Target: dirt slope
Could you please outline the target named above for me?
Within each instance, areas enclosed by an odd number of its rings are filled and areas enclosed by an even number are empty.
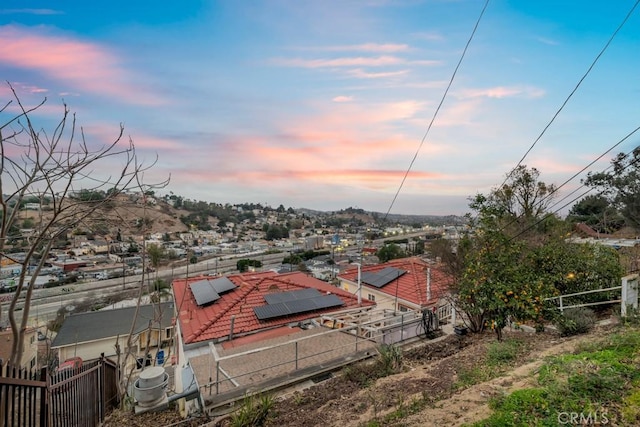
[[[488,333],[480,336],[474,335],[466,337],[461,341],[453,335],[443,341],[414,348],[405,354],[405,361],[410,368],[405,372],[380,379],[361,388],[340,377],[332,379],[276,403],[273,418],[269,421],[268,426],[314,426],[359,427],[369,425],[434,426],[457,426],[486,418],[490,413],[487,402],[493,396],[529,386],[530,374],[541,365],[544,357],[572,351],[579,342],[607,333],[608,327],[600,327],[588,335],[570,338],[561,338],[553,333],[536,334],[517,331],[506,331],[506,337],[516,337],[523,342],[525,348],[514,363],[498,377],[466,388],[456,387],[460,373],[482,368],[486,358],[487,346],[495,340],[495,335]],[[419,401],[423,402],[418,413],[413,410]],[[374,424],[383,419],[387,420],[384,424]],[[388,419],[396,414],[394,421]]]

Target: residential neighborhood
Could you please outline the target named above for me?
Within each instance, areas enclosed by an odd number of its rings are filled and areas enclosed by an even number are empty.
[[[192,226],[183,212],[179,229],[162,233],[153,227],[170,213],[180,217],[171,198],[140,197],[134,194],[120,200],[149,209],[153,221],[132,220],[134,228],[103,229],[108,234],[98,234],[90,227],[80,228],[66,237],[66,247],[52,248],[43,264],[28,267],[38,308],[30,317],[29,334],[25,334],[21,365],[30,369],[46,367],[59,376],[94,365],[121,371],[118,388],[133,398],[133,412],[136,416],[166,410],[175,403],[182,418],[216,414],[251,393],[284,390],[320,377],[331,378],[338,370],[375,357],[381,346],[410,346],[459,335],[473,326],[472,317],[464,312],[459,285],[446,259],[475,231],[466,223],[434,225],[415,221],[382,227],[363,212],[351,209],[338,213],[297,212],[286,208],[253,208],[249,219],[210,220],[211,225]],[[584,223],[578,223],[567,244],[588,249],[594,244],[631,254],[637,240],[597,233]],[[8,300],[23,270],[27,254],[15,252],[3,262],[3,286]],[[6,345],[1,353],[4,361],[12,355],[10,326],[5,318]],[[247,208],[227,206],[223,210],[244,217]],[[632,278],[623,280],[623,297],[638,281]],[[47,302],[60,296],[50,315],[46,313]],[[64,399],[63,388],[55,388],[58,399]],[[146,382],[158,382],[159,386],[145,387]],[[137,229],[137,223],[146,223],[148,228]],[[634,256],[626,270],[632,272]],[[42,212],[29,206],[29,212]]]

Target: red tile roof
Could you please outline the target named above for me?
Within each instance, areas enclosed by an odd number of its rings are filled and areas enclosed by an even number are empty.
[[[183,339],[185,344],[221,339],[229,335],[231,327],[231,320],[234,316],[233,336],[241,336],[271,328],[318,317],[322,314],[358,307],[357,297],[332,285],[299,272],[280,274],[272,272],[238,274],[227,276],[238,288],[222,294],[220,299],[207,306],[198,306],[188,284],[209,278],[201,277],[174,280],[172,285]],[[252,308],[266,304],[264,296],[269,293],[299,290],[313,287],[321,292],[335,294],[344,302],[343,306],[275,318],[261,321],[256,316]],[[370,306],[375,304],[364,299],[361,306]]]
[[[363,283],[363,287],[373,289],[391,296],[414,304],[420,307],[432,306],[447,293],[452,282],[452,278],[436,265],[431,265],[417,257],[395,259],[382,264],[362,266],[361,273],[370,272],[374,273],[390,266],[408,272],[379,288]],[[337,277],[357,284],[357,266],[352,268]],[[427,301],[427,271],[430,271],[431,281],[431,298]]]

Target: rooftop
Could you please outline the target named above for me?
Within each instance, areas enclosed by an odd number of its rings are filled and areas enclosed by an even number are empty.
[[[357,298],[353,295],[327,283],[309,276],[301,272],[295,272],[280,274],[269,271],[230,275],[226,278],[237,286],[221,294],[212,303],[199,306],[189,284],[208,279],[201,277],[174,280],[173,288],[181,330],[185,344],[189,344],[224,338],[230,335],[233,321],[233,336],[241,336],[289,324],[319,317],[322,314],[358,307]],[[269,305],[269,295],[300,290],[315,289],[323,295],[333,295],[338,298],[342,304],[329,307],[271,317],[261,320],[257,317],[255,308]],[[375,303],[363,301],[362,306],[371,306]]]
[[[362,266],[361,273],[361,279],[363,287],[375,290],[422,307],[433,305],[446,293],[452,282],[452,278],[436,265],[431,265],[417,257],[395,259],[382,264]],[[346,280],[356,284],[358,279],[357,266],[354,267],[337,276],[341,279]],[[430,299],[427,298],[427,278],[430,274]],[[374,280],[377,275],[381,279],[378,281]],[[372,283],[367,283],[369,279],[374,279]],[[393,270],[397,274],[392,274]]]
[[[130,332],[137,307],[125,307],[125,308],[96,311],[74,314],[67,317],[52,343],[51,348],[63,347],[77,343],[92,341],[118,336],[127,336]],[[157,329],[169,328],[172,324],[173,308],[173,302],[154,305],[141,305],[138,314],[133,332],[137,334],[149,327],[149,321],[152,321],[152,328]]]

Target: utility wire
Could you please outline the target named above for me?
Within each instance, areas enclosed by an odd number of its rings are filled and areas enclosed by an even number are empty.
[[[538,225],[551,216],[559,212],[563,209],[572,204],[583,197],[590,192],[594,190],[594,188],[588,188],[587,190],[563,205],[554,211],[546,214],[541,218],[537,221],[518,233],[514,236],[509,239],[509,241],[513,240],[517,238]],[[623,171],[636,163],[631,162],[622,168],[622,172]],[[585,186],[583,183],[581,186],[576,189],[570,194],[574,193]],[[611,164],[601,172],[604,172],[612,167]],[[602,195],[604,193],[604,189],[598,192],[598,195]],[[635,148],[630,152],[625,155],[628,156],[636,150]],[[627,138],[636,131],[640,128],[639,127],[626,137]],[[561,200],[565,200],[567,196]],[[559,203],[557,203],[552,206],[555,206]]]
[[[399,187],[395,194],[391,203],[383,219],[383,223],[386,220],[395,203],[400,192],[425,141],[445,100],[454,80],[460,66],[473,39],[482,18],[489,3],[489,0],[486,0],[469,38],[466,44],[459,60],[453,72],[449,82],[441,99],[435,111],[424,135],[421,140],[419,145],[409,165],[409,166],[402,179]]]
[[[552,191],[535,204],[539,208],[543,203],[562,188],[606,155],[628,139],[640,130],[640,126],[638,126],[600,155]],[[517,216],[506,225],[500,228],[503,231],[519,220],[523,216],[522,214]],[[549,207],[552,208],[568,197],[586,185],[583,184],[568,195],[562,199]],[[604,170],[605,171],[612,167],[611,165]],[[561,208],[562,210],[566,205]],[[572,202],[576,200],[575,198]]]
[[[596,158],[568,179],[555,189],[540,200],[537,204],[538,208],[540,206],[548,199],[560,190],[560,189],[573,180],[586,170],[592,166],[601,159],[636,133],[640,130],[640,125],[633,130]],[[611,167],[610,165],[605,171]],[[551,206],[551,207],[555,206],[557,203]]]
[[[548,123],[519,161],[516,166],[512,169],[498,189],[502,188],[515,171],[522,163],[557,117],[564,108],[593,68],[612,42],[613,40],[628,20],[640,2],[640,0],[637,0],[631,8],[623,20],[617,28],[583,75]]]

